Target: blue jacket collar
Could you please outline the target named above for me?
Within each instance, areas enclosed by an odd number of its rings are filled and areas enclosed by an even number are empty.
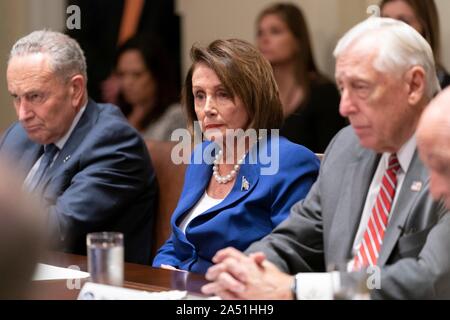
[[[244,164],[241,167],[236,177],[233,188],[223,201],[219,204],[211,208],[191,222],[190,226],[194,226],[202,223],[202,221],[211,219],[211,215],[219,214],[224,209],[233,205],[244,197],[250,194],[258,183],[260,172],[260,165],[257,157],[256,148],[247,154]],[[203,161],[201,164],[192,164],[189,173],[186,177],[184,190],[179,202],[179,206],[174,214],[173,221],[176,226],[173,231],[181,235],[181,231],[178,227],[182,219],[197,203],[205,191],[211,179],[213,170],[212,169],[213,165]],[[194,152],[202,152],[211,142],[201,144],[201,148],[197,148]],[[247,187],[242,185],[247,183]]]

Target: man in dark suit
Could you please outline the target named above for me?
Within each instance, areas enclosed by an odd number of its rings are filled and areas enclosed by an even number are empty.
[[[305,199],[293,206],[289,217],[262,240],[251,245],[245,255],[232,248],[220,250],[212,260],[217,264],[208,270],[206,278],[213,281],[202,289],[206,293],[213,293],[225,298],[276,299],[330,299],[337,296],[351,298],[369,294],[371,299],[417,299],[450,298],[450,214],[441,202],[434,202],[429,195],[428,172],[417,155],[415,132],[421,113],[440,88],[435,72],[432,50],[419,33],[405,23],[384,18],[370,18],[350,30],[339,42],[335,51],[337,84],[341,91],[340,113],[350,120],[351,126],[339,132],[327,148],[318,179]]]
[[[61,33],[46,31],[36,31],[19,40],[12,48],[7,71],[8,89],[12,97],[19,121],[11,126],[5,133],[0,143],[0,153],[16,163],[25,172],[24,188],[42,195],[43,202],[48,211],[48,224],[51,241],[54,247],[72,253],[83,254],[86,250],[86,233],[100,231],[115,231],[124,233],[125,261],[146,264],[150,263],[151,237],[156,195],[155,177],[145,144],[136,131],[129,126],[116,106],[98,104],[88,98],[86,87],[87,80],[84,54],[75,40]]]

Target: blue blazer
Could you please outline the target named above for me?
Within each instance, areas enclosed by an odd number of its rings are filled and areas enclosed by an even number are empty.
[[[204,274],[212,264],[212,258],[218,250],[231,246],[243,251],[252,243],[262,238],[287,217],[293,204],[304,198],[317,177],[319,168],[319,160],[311,151],[302,146],[290,142],[282,137],[273,137],[267,143],[259,143],[260,154],[267,155],[271,154],[272,144],[279,144],[279,171],[273,175],[262,175],[262,170],[271,167],[262,163],[267,163],[258,156],[255,164],[249,164],[250,151],[237,176],[233,188],[223,201],[191,221],[187,227],[185,235],[180,229],[179,225],[183,219],[197,203],[206,190],[212,175],[212,164],[204,161],[200,164],[189,164],[185,176],[185,181],[180,199],[171,219],[172,232],[171,236],[159,250],[153,262],[153,266],[158,267],[165,264],[181,269]],[[205,142],[194,150],[192,159],[199,159],[203,153],[204,149],[211,146],[211,142]],[[248,183],[248,189],[242,187],[243,176]]]
[[[111,105],[97,104],[90,99],[83,115],[44,179],[42,199],[48,211],[49,236],[54,249],[77,254],[86,254],[86,234],[90,232],[107,231],[116,231],[124,233],[125,251],[125,259],[130,262],[150,264],[152,228],[157,189],[155,177],[146,147],[140,136],[127,122],[117,107]],[[0,155],[9,157],[26,175],[30,170],[41,154],[42,146],[30,140],[20,123],[15,123],[7,131],[0,142]]]

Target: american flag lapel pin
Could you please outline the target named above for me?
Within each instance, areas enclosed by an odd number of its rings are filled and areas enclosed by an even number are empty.
[[[244,175],[242,178],[241,191],[248,191],[250,187],[250,185],[248,181],[245,177]]]
[[[416,181],[412,183],[411,187],[411,191],[416,192],[420,192],[422,190],[422,186],[423,186],[422,182],[418,181]]]

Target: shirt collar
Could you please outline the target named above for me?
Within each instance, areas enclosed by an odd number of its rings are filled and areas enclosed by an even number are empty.
[[[406,173],[408,170],[415,152],[416,148],[416,138],[414,134],[399,150],[397,153],[397,157],[399,161],[399,163],[403,173]],[[385,162],[386,162],[386,168],[388,165],[389,158],[391,154],[391,153],[383,153],[383,157]]]
[[[78,123],[85,110],[87,106],[87,101],[86,103],[79,111],[76,115],[72,123],[70,128],[65,135],[56,142],[55,143],[59,150],[62,150],[67,141],[72,133],[74,129]]]

